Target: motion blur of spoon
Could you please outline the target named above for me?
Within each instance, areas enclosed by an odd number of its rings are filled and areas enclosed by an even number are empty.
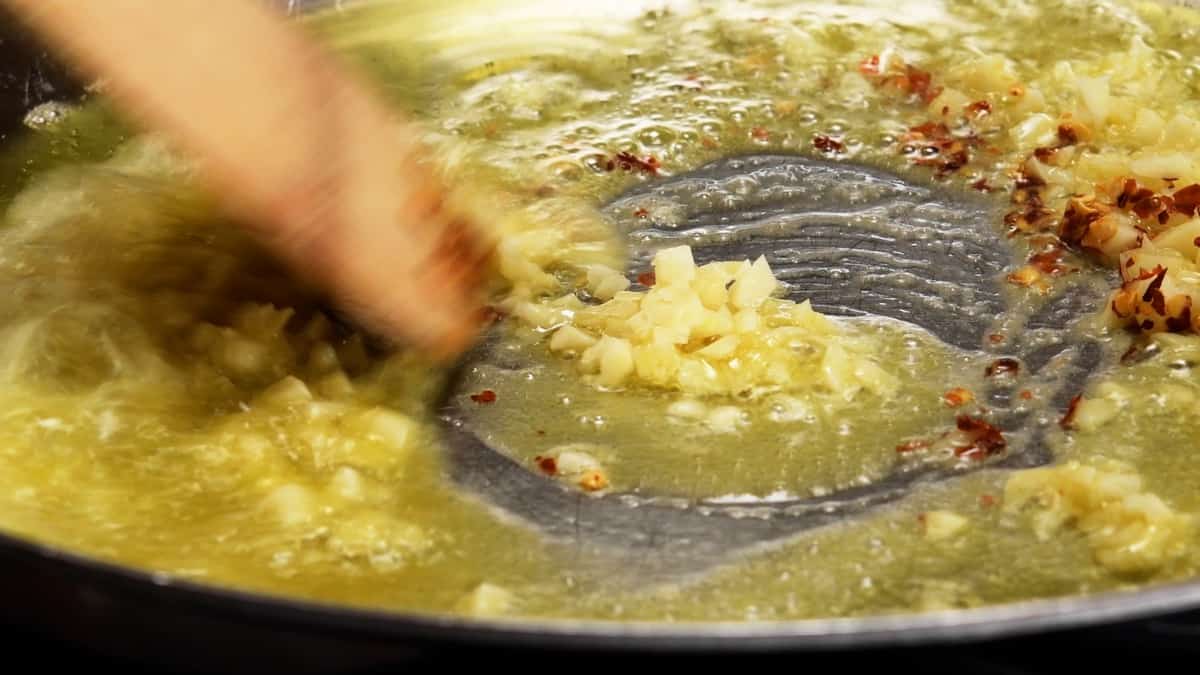
[[[179,0],[149,6],[138,0],[111,0],[99,3],[64,0],[4,0],[5,4],[78,67],[103,83],[103,91],[135,122],[167,136],[198,161],[211,186],[233,215],[300,276],[331,296],[331,303],[381,339],[410,343],[439,358],[452,359],[476,337],[482,315],[482,286],[491,260],[491,243],[467,213],[458,211],[415,126],[400,118],[362,81],[323,47],[257,1]]]

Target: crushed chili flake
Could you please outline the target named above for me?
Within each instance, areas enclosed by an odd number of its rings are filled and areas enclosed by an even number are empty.
[[[1069,267],[1060,263],[1064,252],[1063,249],[1056,246],[1030,256],[1029,263],[1040,271],[1047,274],[1053,275],[1057,275],[1069,270]]]
[[[896,446],[896,452],[901,453],[901,454],[929,447],[930,442],[925,440],[912,440]]]
[[[871,76],[880,75],[880,59],[879,55],[872,55],[865,58],[859,63],[858,70],[864,75]]]
[[[844,144],[838,140],[823,134],[818,134],[813,137],[812,142],[815,148],[825,153],[838,154],[844,152],[845,148]]]
[[[1059,422],[1060,427],[1064,429],[1074,429],[1074,419],[1076,415],[1078,406],[1083,396],[1080,394],[1073,397],[1070,401],[1066,412]]]
[[[1045,164],[1051,164],[1059,149],[1056,147],[1039,147],[1034,149],[1034,157],[1039,161]]]
[[[988,336],[989,341],[994,344],[999,344],[1005,342],[1005,336],[999,333],[995,333]]]
[[[1073,145],[1077,143],[1079,139],[1079,132],[1076,126],[1069,124],[1060,124],[1057,129],[1057,136],[1064,145]]]
[[[1034,398],[1034,393],[1029,390],[1021,390],[1019,393],[1020,398],[1026,400],[1030,400]]]
[[[1008,357],[1002,357],[994,361],[985,368],[985,375],[989,377],[1001,374],[1011,373],[1015,374],[1019,372],[1020,366],[1019,362],[1015,359]]]
[[[1200,184],[1192,184],[1175,191],[1171,196],[1175,209],[1184,214],[1190,216],[1194,216],[1200,208]]]
[[[993,189],[988,182],[986,178],[981,178],[970,184],[973,189],[983,192],[991,192]]]
[[[984,100],[979,100],[967,105],[965,109],[968,113],[977,117],[981,117],[991,113],[992,107],[988,101]]]
[[[557,474],[558,469],[556,459],[553,457],[544,457],[539,455],[534,458],[534,461],[540,470],[546,474],[552,476]]]
[[[471,394],[470,399],[476,403],[487,404],[494,403],[497,399],[497,395],[493,390],[485,389],[476,394]]]
[[[1166,319],[1166,327],[1169,332],[1184,332],[1193,326],[1191,311],[1192,298],[1189,296],[1184,296],[1184,305],[1179,311],[1178,316],[1168,316]]]
[[[1161,303],[1165,301],[1162,293],[1160,289],[1165,279],[1168,270],[1160,265],[1157,265],[1155,273],[1142,296],[1142,302],[1151,302],[1156,301]],[[1164,313],[1161,309],[1156,307],[1161,315]]]
[[[545,436],[546,432],[545,430],[539,429],[535,431],[536,435],[541,436]]]
[[[944,177],[970,163],[970,148],[978,146],[982,140],[972,131],[964,135],[955,135],[945,123],[931,121],[912,127],[900,138],[904,144],[900,150],[906,153],[915,165],[933,167],[939,177]]]
[[[1058,232],[1060,238],[1069,245],[1080,246],[1088,233],[1091,225],[1105,215],[1105,208],[1093,201],[1087,201],[1077,198],[1071,198],[1068,202]]]
[[[995,505],[997,501],[996,497],[992,495],[988,494],[982,494],[979,498],[979,502],[980,506],[985,508],[989,508]]]
[[[933,85],[932,73],[902,62],[897,58],[890,58],[885,69],[878,55],[872,55],[862,60],[858,67],[860,73],[872,81],[876,86],[893,88],[899,92],[913,97],[925,104],[929,104],[941,94],[943,87]]]
[[[655,285],[656,281],[656,275],[654,271],[649,271],[638,274],[636,278],[636,281],[643,286],[649,287]]]
[[[972,392],[962,387],[956,387],[946,392],[942,397],[944,402],[951,407],[959,407],[974,400],[974,396]]]
[[[615,162],[619,165],[622,170],[627,171],[638,170],[649,175],[657,175],[660,165],[658,159],[653,156],[648,156],[644,159],[639,158],[631,153],[626,151],[621,151],[615,157]],[[613,161],[609,161],[609,166],[613,165]]]
[[[750,135],[754,138],[758,140],[768,140],[770,136],[770,132],[766,128],[756,126],[751,129]]]
[[[970,442],[954,449],[955,456],[979,460],[1000,452],[1006,448],[1007,443],[999,429],[984,420],[966,415],[959,415],[956,419],[956,425],[959,430],[967,434]]]
[[[938,97],[944,89],[941,86],[932,86],[932,75],[927,71],[921,70],[911,66],[906,66],[909,89],[912,93],[920,97],[921,102],[928,104]]]
[[[648,217],[649,213],[647,209],[640,207],[634,211],[633,216],[640,218],[644,218]]]

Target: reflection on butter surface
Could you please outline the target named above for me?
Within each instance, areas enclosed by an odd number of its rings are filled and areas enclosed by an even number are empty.
[[[36,113],[0,160],[6,220],[0,239],[0,379],[0,525],[8,532],[182,577],[303,597],[407,610],[614,619],[779,619],[962,607],[1192,576],[1200,560],[1189,515],[1200,510],[1194,439],[1181,423],[1200,407],[1195,316],[1200,128],[1196,15],[1140,3],[1010,2],[679,3],[666,10],[627,3],[591,19],[559,5],[504,5],[482,22],[479,3],[377,3],[315,17],[304,24],[376,77],[396,104],[421,116],[469,202],[506,205],[497,300],[503,337],[535,366],[516,374],[477,368],[474,406],[529,455],[517,458],[590,499],[617,490],[700,498],[817,494],[875,480],[901,461],[975,461],[1000,447],[987,427],[954,419],[986,419],[982,361],[899,322],[834,319],[783,297],[768,258],[696,266],[683,240],[662,248],[654,278],[623,274],[622,236],[595,208],[626,188],[739,152],[795,152],[864,163],[995,198],[1017,260],[1006,281],[1015,306],[1032,312],[1061,284],[1121,265],[1124,284],[1077,328],[1105,342],[1111,365],[1061,425],[1035,389],[1020,394],[1045,419],[1061,464],[1029,473],[978,471],[684,584],[612,585],[616,575],[461,493],[445,478],[431,404],[443,376],[410,354],[386,354],[324,312],[314,295],[283,278],[191,185],[189,168],[152,137],[132,136],[97,101],[54,115]],[[672,213],[649,210],[632,216],[670,229]],[[736,208],[733,191],[702,197]]]

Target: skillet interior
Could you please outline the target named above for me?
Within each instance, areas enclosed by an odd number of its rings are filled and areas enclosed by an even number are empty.
[[[968,641],[1101,625],[1119,626],[1121,622],[1188,610],[1200,604],[1200,581],[1128,592],[967,610],[947,614],[899,615],[882,618],[735,624],[629,624],[546,622],[503,623],[460,619],[435,620],[397,613],[379,613],[226,591],[178,581],[165,583],[147,573],[116,567],[0,535],[0,558],[12,573],[2,575],[19,611],[54,632],[82,634],[104,624],[117,631],[123,624],[113,619],[136,615],[138,625],[155,624],[164,635],[210,634],[217,640],[254,634],[284,652],[297,649],[294,635],[306,635],[304,642],[322,635],[326,642],[308,642],[320,652],[333,649],[344,667],[351,654],[361,655],[363,665],[404,656],[417,645],[465,642],[479,644],[538,647],[553,639],[555,647],[658,650],[715,650],[818,649]],[[61,68],[16,33],[0,43],[0,132],[11,134],[28,108],[46,100],[79,95],[80,89]],[[312,9],[325,3],[287,2],[296,12]],[[44,585],[30,584],[29,578],[42,578]],[[169,654],[169,642],[164,641],[160,649]]]

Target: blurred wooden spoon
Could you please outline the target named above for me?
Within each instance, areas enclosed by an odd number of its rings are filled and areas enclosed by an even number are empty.
[[[365,84],[289,22],[252,0],[174,0],[151,3],[140,0],[1,0],[81,70],[106,82],[105,93],[137,122],[167,134],[197,160],[230,212],[300,275],[328,291],[335,303],[366,329],[382,337],[413,344],[440,358],[454,358],[474,340],[482,314],[481,287],[493,250],[482,232],[453,207],[414,126],[388,110]]]

